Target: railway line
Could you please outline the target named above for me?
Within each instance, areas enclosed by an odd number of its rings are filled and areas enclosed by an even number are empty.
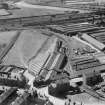
[[[93,15],[95,20],[100,20],[100,18],[97,14],[95,17],[93,13],[79,13],[74,11],[74,12],[58,14],[48,15],[35,16],[23,17],[19,17],[15,18],[17,17],[11,18],[9,18],[5,17],[7,18],[3,17],[5,18],[0,18],[0,28],[4,28],[9,29],[16,27],[14,28],[23,28],[28,27],[32,26],[30,27],[39,26],[43,26],[53,24],[66,24],[70,22],[71,23],[78,23],[82,22],[93,21]],[[105,18],[104,16],[103,18]]]
[[[63,14],[59,14],[47,15],[35,16],[23,17],[19,17],[15,18],[17,17],[11,18],[7,18],[9,17],[4,18],[6,17],[2,18],[0,18],[0,22],[2,25],[5,21],[5,25],[7,23],[12,23],[10,22],[14,23],[18,23],[20,24],[24,23],[22,24],[27,23],[33,23],[31,22],[38,24],[36,23],[41,23],[48,22],[48,23],[52,21],[52,22],[57,21],[67,20],[70,19],[70,16],[72,20],[74,14],[75,16],[76,14],[75,18],[79,18],[78,17],[79,14],[80,16],[79,17],[84,17],[82,18],[87,17],[88,17],[89,14],[82,15],[84,14],[80,13],[82,14],[74,13],[61,13]]]

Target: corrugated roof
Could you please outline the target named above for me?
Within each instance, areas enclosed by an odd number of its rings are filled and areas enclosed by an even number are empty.
[[[105,45],[97,40],[86,34],[84,34],[83,33],[82,38],[94,46],[101,50],[103,50],[105,47]]]

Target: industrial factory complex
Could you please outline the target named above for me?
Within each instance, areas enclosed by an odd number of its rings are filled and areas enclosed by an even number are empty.
[[[40,0],[0,0],[0,105],[105,105],[105,1],[103,0]]]

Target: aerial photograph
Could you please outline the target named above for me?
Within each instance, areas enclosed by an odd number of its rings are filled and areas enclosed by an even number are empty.
[[[105,105],[105,0],[0,0],[0,105]]]

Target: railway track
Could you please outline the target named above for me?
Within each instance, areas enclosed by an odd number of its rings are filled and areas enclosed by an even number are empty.
[[[12,29],[13,27],[13,30],[15,26],[15,28],[19,28],[23,29],[22,28],[24,29],[26,27],[43,26],[53,24],[61,24],[74,23],[87,22],[89,19],[89,21],[93,21],[93,15],[95,20],[100,20],[100,17],[96,15],[95,17],[94,14],[90,13],[65,13],[63,14],[56,14],[50,15],[34,16],[25,17],[9,18],[0,18],[0,28],[8,29]],[[105,18],[104,16],[103,18]]]

